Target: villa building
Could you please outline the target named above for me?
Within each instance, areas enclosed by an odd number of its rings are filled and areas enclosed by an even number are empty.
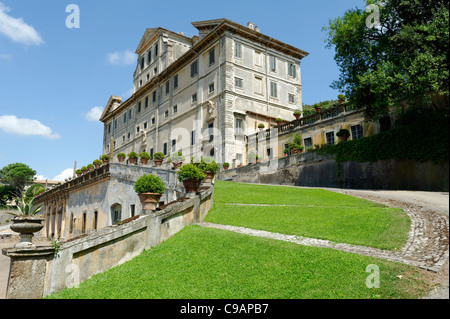
[[[226,19],[218,19],[191,23],[200,33],[191,38],[162,28],[152,28],[146,30],[136,50],[138,56],[136,68],[133,76],[134,94],[124,102],[121,97],[111,96],[100,119],[104,124],[103,153],[111,155],[113,162],[118,153],[140,152],[146,151],[151,155],[159,151],[168,156],[180,150],[189,160],[192,156],[212,156],[219,162],[229,162],[233,167],[247,163],[247,145],[246,136],[256,133],[261,123],[267,129],[277,125],[275,119],[280,118],[287,122],[291,121],[295,110],[302,110],[301,61],[308,53],[261,33],[259,28],[250,22],[246,27]]]

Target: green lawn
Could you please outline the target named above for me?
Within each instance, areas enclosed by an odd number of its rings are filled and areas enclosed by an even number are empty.
[[[249,236],[220,230],[189,226],[171,238],[130,261],[94,277],[80,284],[79,288],[66,289],[47,298],[107,298],[148,299],[152,298],[165,299],[300,299],[307,298],[320,299],[413,298],[427,291],[429,286],[421,277],[419,269],[405,265],[329,249],[302,246],[291,243]],[[365,271],[367,266],[373,264],[380,268],[380,288],[367,288],[366,279],[369,274]]]
[[[214,199],[214,206],[206,218],[206,222],[244,227],[280,233],[328,240],[341,243],[360,245],[390,250],[400,249],[407,242],[410,225],[410,219],[403,210],[389,207],[376,203],[342,194],[319,189],[308,189],[289,187],[241,184],[217,181],[215,186]],[[252,205],[250,204],[264,204],[264,206]],[[234,205],[238,203],[246,204],[248,205]]]

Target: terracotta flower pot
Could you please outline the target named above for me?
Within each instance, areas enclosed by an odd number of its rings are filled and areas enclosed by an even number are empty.
[[[102,160],[103,164],[103,165],[107,165],[109,162],[109,160]]]
[[[100,168],[100,164],[94,164],[95,168],[96,169]]]
[[[81,177],[82,175],[82,173],[77,173],[77,175],[76,173],[77,177]]]
[[[91,172],[95,169],[93,168],[89,168],[88,171]]]
[[[320,113],[322,109],[323,108],[315,108],[315,111],[318,113]]]
[[[294,115],[296,119],[300,119],[301,115],[302,114],[294,114]]]
[[[123,163],[125,159],[125,157],[118,157],[119,163]]]
[[[142,165],[147,165],[147,164],[149,160],[150,159],[145,158],[141,158],[140,161]]]
[[[195,193],[197,192],[201,182],[201,180],[185,180],[184,179],[183,184],[185,188],[187,193]]]
[[[20,237],[20,242],[14,246],[20,248],[29,248],[35,246],[32,241],[33,234],[39,231],[44,227],[43,223],[44,219],[42,217],[24,216],[19,216],[12,219],[13,224],[9,227],[13,231],[19,233]]]
[[[278,121],[276,122],[278,126],[282,125],[283,122]]]
[[[84,170],[82,174],[85,175],[89,172],[86,170],[85,172]]]
[[[162,196],[162,194],[156,193],[139,193],[138,196],[140,200],[142,207],[143,210],[156,210],[156,206],[159,202],[159,201]]]
[[[223,167],[226,171],[227,170],[229,169],[229,165],[223,165]]]
[[[161,166],[162,162],[162,160],[155,159],[154,162],[156,167],[157,166]]]
[[[134,165],[136,162],[136,158],[128,158],[129,164],[130,164]]]
[[[176,169],[177,169],[182,166],[183,162],[172,162],[173,168]]]

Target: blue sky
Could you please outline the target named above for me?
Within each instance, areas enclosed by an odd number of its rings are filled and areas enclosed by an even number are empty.
[[[135,51],[146,28],[161,27],[190,36],[198,33],[190,22],[220,18],[227,18],[243,25],[252,20],[266,34],[310,53],[302,62],[303,101],[308,104],[336,98],[338,92],[328,87],[339,75],[333,51],[325,48],[323,26],[327,25],[329,19],[341,16],[349,8],[364,7],[365,1],[361,0],[270,1],[264,0],[193,1],[95,0],[40,0],[0,0],[0,168],[11,163],[22,162],[36,170],[38,176],[50,179],[64,179],[77,161],[77,168],[90,163],[101,155],[103,126],[95,117],[99,110],[103,108],[112,94],[128,98],[132,89],[132,76],[135,66]],[[73,3],[80,8],[80,28],[66,28],[66,6]]]

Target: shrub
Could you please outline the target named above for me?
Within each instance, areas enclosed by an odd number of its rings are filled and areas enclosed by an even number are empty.
[[[281,122],[284,121],[280,118],[276,118],[275,122],[276,121],[277,122]]]
[[[347,139],[350,135],[350,132],[346,129],[340,129],[336,134],[336,136],[341,137],[347,137]]]
[[[172,162],[177,163],[183,162],[185,160],[185,156],[183,156],[182,152],[174,152],[176,153],[172,154],[171,159]]]
[[[89,169],[93,169],[94,167],[94,165],[92,164],[88,164],[87,167]]]
[[[97,159],[98,160],[94,160],[93,163],[95,165],[102,165],[102,161]]]
[[[152,157],[146,152],[144,151],[140,153],[139,156],[141,158],[145,159],[149,159]]]
[[[110,158],[110,156],[108,155],[102,155],[101,158],[101,160],[109,160]]]
[[[290,143],[288,146],[290,150],[296,149],[300,149],[301,146],[296,143]]]
[[[213,172],[215,175],[219,169],[219,168],[218,164],[214,161],[210,162],[212,163],[208,163],[202,162],[199,167],[204,172]]]
[[[265,128],[265,125],[261,123],[261,124],[258,125],[258,128]]]
[[[339,94],[338,96],[338,100],[345,101],[346,97],[342,94]]]
[[[291,150],[287,149],[284,149],[284,154],[289,154],[289,151]]]
[[[185,180],[203,180],[207,177],[205,175],[200,168],[198,168],[193,164],[188,164],[183,166],[182,166],[177,173],[178,177],[178,180],[181,182]]]
[[[303,113],[301,111],[297,110],[296,111],[295,110],[293,114],[296,115],[300,115]]]
[[[117,154],[118,159],[120,157],[121,157],[125,158],[126,156],[126,154],[122,153],[121,153]]]
[[[163,153],[159,152],[158,152],[153,155],[154,159],[158,160],[162,160],[166,157],[165,156]]]
[[[222,164],[224,165],[222,166],[228,167],[226,166],[230,166],[230,164],[228,162],[226,162]]]
[[[151,193],[164,194],[165,190],[165,185],[163,181],[162,181],[160,177],[149,174],[150,175],[144,175],[138,178],[136,182],[134,184],[134,188],[135,192],[139,194],[146,193]]]
[[[128,158],[137,159],[139,157],[137,153],[133,151],[128,154]]]
[[[293,143],[297,144],[297,145],[301,146],[302,142],[302,136],[297,134],[296,134],[293,139]]]
[[[76,174],[82,174],[82,170],[81,169],[77,169],[76,172]]]
[[[81,169],[81,171],[88,171],[88,168],[85,166],[84,165]]]

